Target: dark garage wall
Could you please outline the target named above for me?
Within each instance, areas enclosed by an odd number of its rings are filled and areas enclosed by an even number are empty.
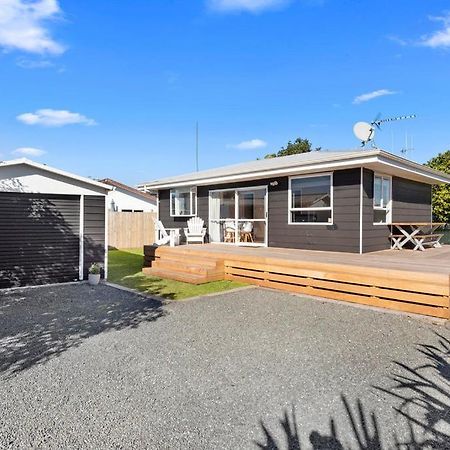
[[[87,278],[89,266],[95,262],[102,264],[104,263],[105,253],[105,196],[85,196],[84,199],[84,278]]]
[[[0,288],[24,285],[36,285],[48,283],[73,281],[78,279],[79,263],[79,221],[80,209],[79,196],[61,195],[51,195],[16,193],[0,193]]]

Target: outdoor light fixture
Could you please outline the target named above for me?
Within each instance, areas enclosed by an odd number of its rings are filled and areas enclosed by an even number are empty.
[[[272,181],[271,183],[270,181],[270,186],[272,186],[273,187],[278,185],[278,181]]]

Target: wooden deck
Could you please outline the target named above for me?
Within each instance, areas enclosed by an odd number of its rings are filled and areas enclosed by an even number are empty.
[[[146,265],[152,265],[143,269],[145,273],[197,284],[220,279],[236,280],[260,286],[391,309],[449,319],[450,285],[450,246],[428,249],[422,252],[388,250],[360,255],[356,254],[273,248],[238,247],[216,244],[205,244],[174,247],[146,247]]]

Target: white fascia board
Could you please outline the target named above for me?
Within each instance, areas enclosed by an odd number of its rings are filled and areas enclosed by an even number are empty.
[[[272,169],[263,171],[251,172],[243,174],[223,176],[207,178],[199,180],[193,179],[174,183],[156,184],[155,185],[145,184],[140,185],[138,187],[154,189],[164,189],[168,188],[193,185],[198,186],[213,184],[220,184],[230,182],[251,180],[279,176],[286,176],[299,174],[303,174],[348,168],[357,167],[366,164],[377,162],[377,156],[371,156],[357,159],[318,163],[312,163],[312,164],[279,169]]]
[[[431,184],[450,183],[450,177],[447,177],[443,174],[424,168],[419,164],[406,162],[399,158],[391,158],[379,153],[375,154],[372,153],[362,157],[342,160],[338,160],[308,164],[288,168],[276,169],[238,174],[213,177],[197,180],[193,179],[176,182],[172,182],[157,184],[144,183],[138,186],[140,189],[154,189],[152,190],[165,189],[193,185],[198,186],[252,180],[277,176],[286,176],[300,174],[305,174],[323,171],[327,171],[340,170],[349,168],[377,166],[378,171],[384,166],[398,171],[398,176],[405,176],[405,172],[418,178],[423,182]]]
[[[382,155],[379,158],[379,162],[394,169],[401,170],[399,171],[407,172],[412,175],[421,178],[423,182],[426,182],[430,184],[437,184],[450,183],[450,177],[440,173],[432,169],[427,169],[424,165],[423,167],[419,164],[414,163],[410,164],[405,163],[401,160],[387,158]]]
[[[18,159],[0,162],[0,167],[5,167],[23,164],[28,166],[37,168],[41,170],[60,175],[61,176],[79,181],[81,182],[99,187],[109,191],[112,189],[109,185],[93,180],[89,178],[77,175],[58,169],[48,166],[44,164],[33,161],[25,158]]]

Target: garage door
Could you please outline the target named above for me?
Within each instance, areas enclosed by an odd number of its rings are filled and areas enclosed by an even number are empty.
[[[73,281],[78,279],[79,263],[79,234],[80,202],[78,196],[56,195],[5,193],[0,193],[0,288],[29,285],[36,285],[57,282]]]

